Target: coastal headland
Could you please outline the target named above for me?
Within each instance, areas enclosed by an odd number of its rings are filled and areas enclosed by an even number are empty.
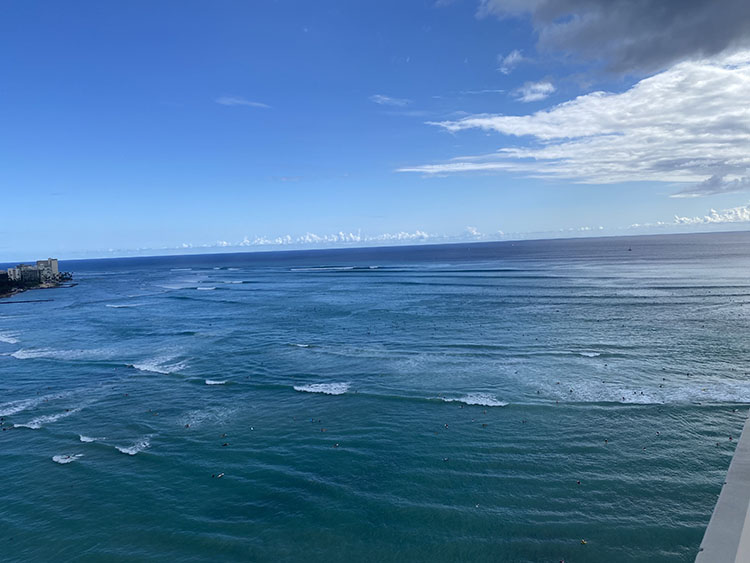
[[[61,286],[66,282],[72,281],[72,274],[68,272],[60,272],[57,259],[49,258],[45,260],[39,260],[34,265],[20,264],[6,270],[0,270],[0,298],[7,298],[31,289],[47,289]]]

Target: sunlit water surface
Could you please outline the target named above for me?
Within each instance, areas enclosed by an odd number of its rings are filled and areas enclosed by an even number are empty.
[[[750,315],[750,233],[332,251],[172,257],[65,262],[62,267],[74,270],[77,287],[23,293],[0,304],[0,469],[0,558],[4,561],[281,561],[693,561],[719,492],[750,402],[748,354]]]

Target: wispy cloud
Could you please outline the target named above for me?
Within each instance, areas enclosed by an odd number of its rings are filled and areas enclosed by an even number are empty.
[[[492,94],[496,94],[503,93],[506,91],[503,89],[482,89],[478,90],[463,90],[458,93],[464,95],[475,95]]]
[[[376,94],[369,97],[369,100],[376,104],[390,106],[403,107],[411,103],[411,100],[403,98],[397,98],[385,95],[380,94]]]
[[[505,75],[510,74],[515,68],[519,64],[525,59],[520,50],[515,49],[506,55],[498,54],[498,70]]]
[[[639,82],[623,93],[594,92],[536,113],[516,116],[485,114],[471,115],[458,120],[431,123],[450,132],[477,129],[525,139],[524,145],[506,146],[490,154],[461,157],[443,163],[404,167],[401,171],[441,174],[472,171],[489,172],[506,171],[534,177],[567,179],[583,183],[612,183],[642,181],[694,184],[706,182],[702,186],[686,188],[683,195],[701,195],[746,189],[750,166],[750,105],[747,100],[750,89],[750,51],[716,59],[685,62]]]
[[[525,103],[539,101],[545,99],[556,90],[553,84],[548,81],[541,81],[539,82],[528,82],[513,92],[517,99]]]
[[[216,99],[215,100],[216,103],[221,105],[228,106],[244,106],[267,109],[271,109],[271,106],[267,104],[261,102],[249,100],[241,97],[229,96],[223,96]]]

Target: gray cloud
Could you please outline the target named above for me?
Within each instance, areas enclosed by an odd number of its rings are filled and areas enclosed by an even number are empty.
[[[538,36],[539,51],[556,52],[561,51],[586,60],[602,61],[610,71],[621,73],[637,73],[658,71],[682,60],[713,56],[726,50],[750,45],[750,2],[746,0],[480,0],[479,16],[493,15],[502,19],[516,17],[530,17]]]
[[[750,191],[750,177],[744,177],[731,180],[727,180],[726,177],[719,175],[714,175],[704,181],[685,188],[674,194],[672,197],[696,197],[726,193],[733,193],[746,191]]]

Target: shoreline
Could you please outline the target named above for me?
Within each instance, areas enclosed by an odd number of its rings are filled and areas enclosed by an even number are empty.
[[[61,287],[71,287],[58,282],[45,282],[37,286],[20,288],[22,287],[13,288],[10,292],[0,293],[0,299],[9,298],[27,291],[41,289],[49,289]]]

